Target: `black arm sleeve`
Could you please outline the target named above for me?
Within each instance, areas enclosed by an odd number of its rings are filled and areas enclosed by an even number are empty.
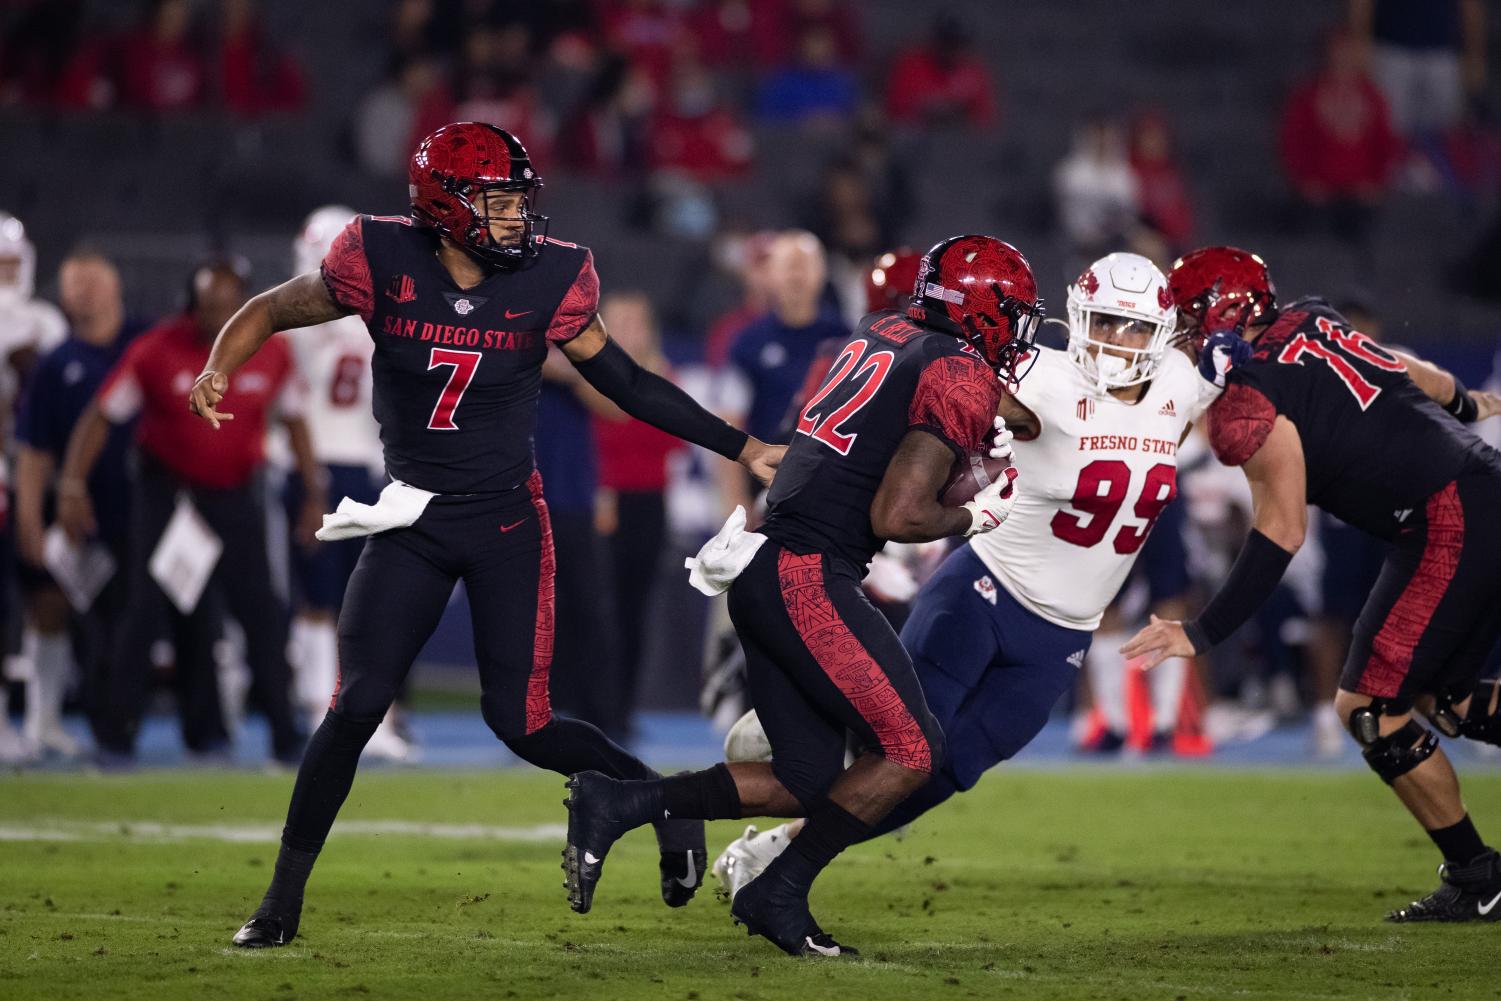
[[[1229,637],[1270,597],[1283,575],[1293,556],[1258,530],[1253,529],[1222,587],[1204,608],[1196,619],[1184,623],[1184,630],[1198,655]]]
[[[604,347],[591,358],[574,364],[577,370],[589,384],[631,416],[653,425],[662,430],[733,460],[738,458],[748,440],[748,435],[704,409],[685,392],[667,380],[642,368],[615,342],[607,340]]]

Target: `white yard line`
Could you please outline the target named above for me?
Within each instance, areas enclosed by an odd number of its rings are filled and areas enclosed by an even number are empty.
[[[0,842],[44,842],[51,841],[88,842],[121,840],[150,843],[202,840],[241,843],[277,843],[281,834],[281,824],[176,824],[129,820],[102,821],[44,820],[28,824],[0,824]],[[466,839],[524,843],[559,841],[566,837],[566,826],[559,824],[543,824],[525,827],[472,824],[449,824],[408,821],[348,821],[335,824],[334,833],[340,836],[413,836],[446,839]]]

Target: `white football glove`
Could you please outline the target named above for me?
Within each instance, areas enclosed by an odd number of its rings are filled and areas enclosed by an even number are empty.
[[[1001,525],[1009,515],[1018,497],[1013,484],[1019,473],[1015,466],[1006,468],[1001,479],[993,482],[978,492],[972,500],[962,506],[970,513],[972,519],[970,528],[964,533],[966,538],[993,530]]]
[[[989,453],[991,458],[1013,460],[1014,452],[1012,444],[1014,436],[1007,427],[1004,418],[997,416],[994,420],[995,433]]]

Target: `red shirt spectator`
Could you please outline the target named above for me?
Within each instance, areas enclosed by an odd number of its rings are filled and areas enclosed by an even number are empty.
[[[1350,196],[1371,200],[1382,192],[1403,153],[1403,144],[1394,130],[1385,98],[1364,71],[1360,44],[1346,33],[1335,33],[1329,41],[1325,65],[1316,76],[1296,87],[1288,100],[1281,123],[1280,148],[1286,170],[1300,197],[1316,202]]]
[[[184,401],[207,362],[211,345],[200,333],[192,317],[186,314],[167,319],[135,339],[103,383],[96,398],[101,414],[115,425],[139,417],[135,433],[137,445],[189,485],[210,489],[231,489],[245,485],[262,465],[268,420],[274,415],[300,416],[303,388],[296,375],[289,347],[282,336],[274,337],[231,377],[229,395],[235,420],[224,422],[218,430],[185,412]]]
[[[190,37],[190,12],[186,0],[157,0],[150,25],[128,37],[122,55],[122,83],[126,102],[135,108],[157,112],[184,109],[199,104],[203,96],[205,73],[204,59]]]
[[[301,107],[305,98],[305,84],[302,72],[295,60],[267,44],[266,37],[249,0],[229,0],[223,6],[223,35],[219,52],[219,70],[223,104],[233,113],[248,118],[271,112],[294,110]]]
[[[635,418],[622,421],[609,420],[596,416],[593,420],[595,441],[598,458],[598,482],[600,487],[622,493],[661,493],[667,489],[667,458],[685,444],[681,440]]]
[[[1136,180],[1139,213],[1146,224],[1156,231],[1175,249],[1186,249],[1194,232],[1194,216],[1187,186],[1175,154],[1167,121],[1159,112],[1148,112],[1138,116],[1132,124],[1129,140],[1129,162]]]
[[[976,128],[987,128],[995,123],[997,114],[994,83],[984,62],[970,50],[963,25],[944,15],[940,20],[930,41],[906,50],[898,55],[887,83],[886,108],[891,119],[899,123],[933,125],[960,123]]]
[[[838,64],[850,68],[857,66],[862,52],[862,41],[858,19],[852,5],[844,0],[761,0],[751,4],[752,12],[747,28],[750,50],[759,65],[766,68],[781,67],[796,57],[796,43],[807,28],[824,29],[831,33],[835,41]],[[732,3],[721,7],[734,7]]]

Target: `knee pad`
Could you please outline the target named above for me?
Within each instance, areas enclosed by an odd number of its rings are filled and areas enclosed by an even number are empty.
[[[1477,682],[1472,693],[1466,718],[1458,721],[1458,735],[1481,742],[1501,746],[1501,704],[1493,712],[1491,702],[1499,683],[1495,678]]]
[[[1362,754],[1368,765],[1390,786],[1396,778],[1412,770],[1430,757],[1439,746],[1438,736],[1412,719],[1391,734],[1369,740],[1362,739],[1370,730],[1362,728],[1354,717],[1367,710],[1358,710],[1352,715],[1351,730],[1362,745]]]

